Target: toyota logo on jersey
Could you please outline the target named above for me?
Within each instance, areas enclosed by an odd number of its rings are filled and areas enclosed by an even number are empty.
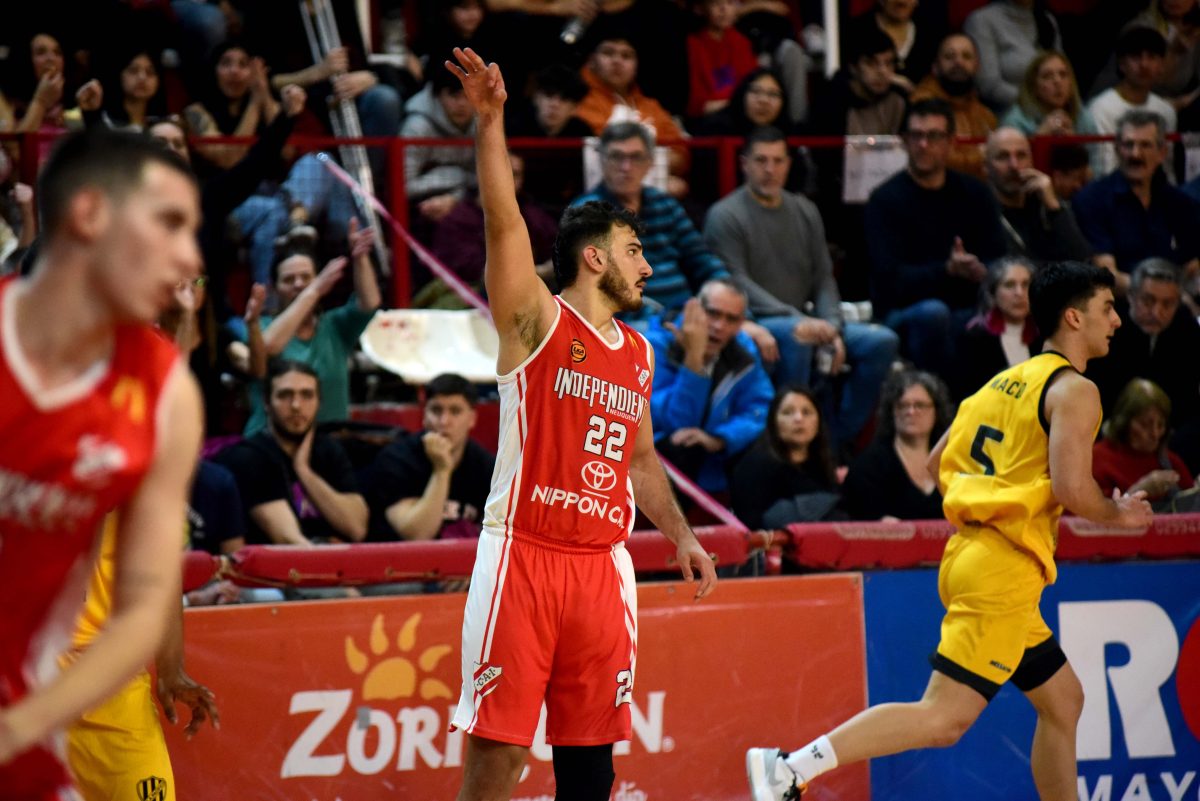
[[[615,470],[609,465],[596,459],[585,464],[581,470],[581,476],[585,484],[594,491],[602,493],[610,491],[615,487],[617,478]]]

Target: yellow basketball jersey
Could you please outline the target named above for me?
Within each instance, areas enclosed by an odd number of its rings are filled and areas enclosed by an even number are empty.
[[[77,650],[82,650],[95,639],[110,615],[112,607],[112,595],[115,582],[115,562],[117,517],[115,513],[110,513],[103,521],[99,550],[94,568],[88,585],[84,604],[81,610],[72,639],[72,647]]]
[[[1041,563],[1047,584],[1054,582],[1057,572],[1054,560],[1061,505],[1053,496],[1048,459],[1048,424],[1044,412],[1044,394],[1049,381],[1062,370],[1074,369],[1063,355],[1048,351],[1001,372],[975,394],[963,401],[954,422],[938,469],[945,489],[944,510],[947,519],[958,528],[974,525],[986,526],[1001,533],[1017,548],[1029,553]]]

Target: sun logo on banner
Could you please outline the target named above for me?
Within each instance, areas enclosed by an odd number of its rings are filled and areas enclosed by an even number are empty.
[[[355,674],[363,675],[362,700],[392,700],[417,696],[424,700],[451,699],[453,695],[450,689],[442,680],[426,675],[436,669],[440,661],[453,650],[448,644],[433,645],[423,650],[416,658],[416,664],[404,654],[410,654],[416,645],[417,629],[421,620],[421,614],[417,612],[406,620],[396,638],[396,647],[403,654],[385,657],[391,644],[384,628],[383,614],[378,614],[374,617],[370,632],[369,645],[370,655],[361,651],[351,635],[345,638],[346,663]],[[372,665],[372,654],[377,661]]]

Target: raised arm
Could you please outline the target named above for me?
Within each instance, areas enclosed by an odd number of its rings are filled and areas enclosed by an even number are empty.
[[[555,304],[546,286],[537,275],[527,228],[517,203],[511,165],[507,153],[503,122],[503,109],[507,94],[499,68],[495,63],[488,65],[472,50],[455,48],[454,54],[457,64],[446,61],[446,67],[458,77],[477,115],[477,165],[480,200],[484,212],[486,250],[485,285],[500,340],[498,372],[504,374],[516,367],[540,344],[554,318]]]

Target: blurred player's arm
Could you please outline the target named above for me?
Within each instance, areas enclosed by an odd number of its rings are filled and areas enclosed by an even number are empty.
[[[1049,469],[1055,498],[1072,512],[1095,522],[1136,529],[1148,527],[1152,520],[1152,512],[1143,492],[1124,495],[1115,489],[1112,498],[1106,497],[1093,477],[1092,462],[1094,430],[1101,415],[1100,395],[1096,385],[1073,371],[1066,371],[1045,390],[1045,415],[1049,424]]]
[[[694,598],[698,600],[708,595],[715,588],[717,579],[712,560],[699,543],[683,515],[654,446],[654,439],[650,416],[646,414],[639,428],[630,464],[630,475],[637,504],[664,536],[676,546],[676,556],[683,578],[690,583],[698,570],[701,579]],[[651,372],[653,370],[653,352],[650,351]]]
[[[934,479],[940,494],[944,496],[947,488],[943,483],[940,476],[940,463],[949,438],[950,429],[949,426],[931,451],[926,464],[926,470]]]
[[[174,535],[185,515],[191,477],[198,462],[201,437],[201,402],[198,387],[182,363],[174,372],[165,390],[155,460],[130,502],[121,510],[117,544],[113,613],[102,631],[73,666],[47,685],[0,712],[0,763],[67,725],[111,694],[154,657],[167,625],[167,614],[179,603],[181,575],[178,538]]]
[[[213,727],[219,729],[219,716],[213,693],[206,687],[194,681],[184,670],[184,643],[182,595],[180,600],[169,616],[167,629],[156,657],[156,692],[159,702],[168,721],[174,725],[177,721],[176,703],[181,703],[190,708],[191,718],[183,730],[189,738],[198,731],[206,720],[211,720]]]
[[[527,227],[517,203],[511,165],[506,148],[502,108],[508,95],[497,64],[486,65],[474,51],[455,48],[454,53],[457,65],[447,61],[445,66],[458,77],[477,115],[477,165],[480,200],[485,216],[486,267],[484,276],[489,302],[500,339],[498,373],[508,373],[533,352],[544,337],[555,316],[555,304],[543,281],[537,275]]]

